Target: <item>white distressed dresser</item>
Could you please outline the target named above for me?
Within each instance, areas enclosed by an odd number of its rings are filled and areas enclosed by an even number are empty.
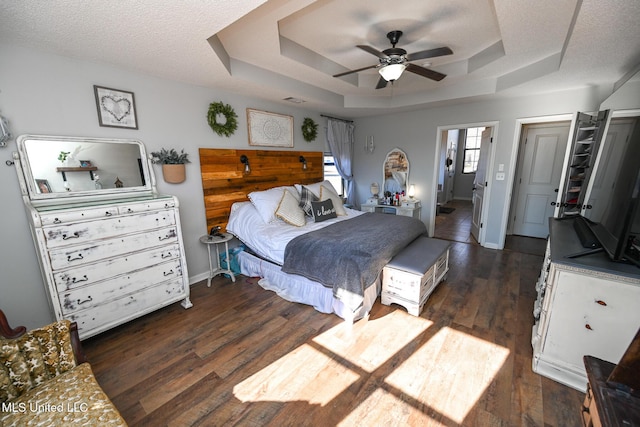
[[[581,245],[573,227],[573,219],[550,219],[550,235],[545,258],[536,287],[538,296],[534,306],[534,324],[532,332],[533,357],[532,364],[535,372],[582,391],[587,388],[587,376],[583,360],[583,356],[592,356],[617,364],[640,327],[640,268],[630,264],[613,263],[604,253],[595,253],[574,258],[570,256],[586,251]]]
[[[17,139],[19,152],[13,155],[48,297],[56,319],[67,319],[77,322],[80,338],[84,339],[180,300],[184,308],[190,308],[188,276],[183,244],[177,197],[157,193],[153,171],[143,145],[140,141],[24,135]],[[72,159],[73,163],[60,166],[59,152],[73,153],[82,160]]]

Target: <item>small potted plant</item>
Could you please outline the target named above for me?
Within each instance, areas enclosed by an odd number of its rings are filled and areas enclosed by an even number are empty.
[[[163,177],[166,183],[182,183],[186,178],[185,164],[190,162],[188,155],[183,149],[179,154],[175,149],[168,150],[163,148],[158,152],[151,152],[151,161],[155,164],[162,164]]]

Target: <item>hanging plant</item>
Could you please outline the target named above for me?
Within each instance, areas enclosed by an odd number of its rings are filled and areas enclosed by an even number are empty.
[[[303,138],[308,142],[314,141],[316,139],[318,132],[318,126],[312,118],[306,117],[303,122],[301,129],[302,129]]]
[[[219,102],[211,103],[208,112],[208,122],[213,131],[217,133],[220,136],[224,136],[228,137],[234,133],[237,128],[237,115],[230,105]],[[217,115],[221,115],[225,117],[225,123],[217,123]]]

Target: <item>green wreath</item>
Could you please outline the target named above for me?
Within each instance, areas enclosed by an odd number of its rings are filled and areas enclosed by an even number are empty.
[[[237,115],[230,105],[219,102],[211,103],[208,112],[208,123],[214,132],[215,132],[220,136],[224,136],[228,137],[234,133],[237,128]],[[216,120],[218,114],[222,115],[226,118],[224,124],[219,124]]]
[[[316,139],[318,132],[318,126],[312,118],[306,117],[303,122],[301,129],[302,129],[303,138],[308,142],[314,141]]]

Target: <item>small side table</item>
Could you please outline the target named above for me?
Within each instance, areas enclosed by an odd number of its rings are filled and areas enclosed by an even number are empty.
[[[210,272],[206,286],[210,287],[212,278],[220,274],[228,274],[233,282],[235,282],[235,277],[230,268],[230,261],[228,243],[233,237],[230,233],[221,233],[222,237],[218,236],[206,235],[200,237],[199,241],[207,246],[209,260]],[[219,245],[224,243],[227,263],[227,269],[222,269],[220,261],[220,250]],[[214,269],[214,263],[212,262],[211,251],[211,246],[215,246],[216,260],[216,266]]]

